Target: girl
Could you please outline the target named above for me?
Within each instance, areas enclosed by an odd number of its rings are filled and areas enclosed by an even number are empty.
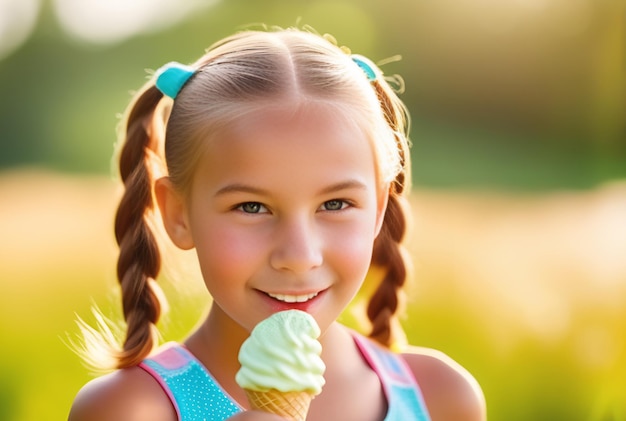
[[[122,350],[116,353],[117,371],[90,382],[78,393],[69,417],[71,421],[250,420],[281,420],[278,416],[249,410],[243,390],[235,383],[238,349],[256,324],[274,312],[289,309],[305,310],[315,318],[321,329],[326,384],[311,406],[307,420],[403,421],[418,420],[485,420],[484,399],[476,382],[463,368],[436,351],[405,347],[401,354],[390,351],[399,334],[395,320],[406,273],[400,244],[405,232],[404,198],[409,183],[408,114],[378,68],[364,57],[351,55],[330,38],[295,29],[262,32],[245,31],[217,43],[191,67],[172,63],[163,67],[138,94],[128,110],[119,165],[125,189],[116,217],[115,231],[120,250],[118,266],[127,331]],[[157,342],[156,326],[162,305],[155,281],[160,271],[160,253],[148,218],[153,215],[155,198],[167,234],[178,248],[195,250],[206,287],[214,299],[207,317],[185,342],[152,352]],[[370,266],[383,269],[382,280],[370,300],[367,311],[373,329],[367,339],[335,321],[361,287]]]

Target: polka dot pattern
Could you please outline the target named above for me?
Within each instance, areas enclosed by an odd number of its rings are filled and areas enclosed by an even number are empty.
[[[178,412],[180,421],[219,421],[227,419],[236,413],[242,411],[241,407],[230,398],[203,366],[186,349],[179,345],[173,345],[166,348],[153,357],[146,359],[140,366],[154,377],[168,394]]]

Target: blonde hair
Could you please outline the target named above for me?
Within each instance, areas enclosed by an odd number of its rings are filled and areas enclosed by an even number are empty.
[[[173,102],[161,93],[151,79],[135,97],[128,107],[120,141],[119,170],[125,189],[116,214],[115,233],[120,250],[117,272],[122,292],[122,302],[127,331],[122,350],[115,352],[116,367],[120,368],[136,365],[149,354],[158,341],[156,326],[160,316],[163,300],[154,281],[160,272],[161,254],[150,220],[154,206],[153,184],[164,162],[172,183],[184,193],[192,182],[197,158],[202,147],[221,128],[270,102],[296,98],[306,101],[321,101],[350,117],[370,139],[377,161],[378,174],[381,184],[389,186],[389,202],[381,233],[375,242],[372,263],[385,269],[383,279],[371,298],[367,312],[372,325],[371,337],[389,347],[394,339],[394,319],[398,310],[400,292],[407,276],[401,245],[406,226],[402,195],[407,191],[409,179],[408,130],[408,114],[390,85],[381,75],[371,82],[351,57],[330,38],[294,28],[268,31],[245,31],[224,39],[212,46],[192,67],[196,70]]]

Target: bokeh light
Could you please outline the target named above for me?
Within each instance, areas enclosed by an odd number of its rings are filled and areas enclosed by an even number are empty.
[[[40,0],[0,0],[0,60],[9,55],[26,41],[35,27],[40,7]]]
[[[131,37],[146,33],[157,32],[182,21],[194,13],[211,6],[219,0],[195,0],[191,1],[161,0],[53,0],[54,10],[62,26],[69,34],[87,42],[108,44],[122,41]]]

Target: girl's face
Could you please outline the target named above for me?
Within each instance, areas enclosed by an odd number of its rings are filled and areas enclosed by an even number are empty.
[[[210,142],[201,160],[182,214],[182,244],[196,249],[205,283],[217,306],[229,317],[248,330],[274,312],[287,309],[305,310],[315,317],[323,331],[335,320],[357,292],[369,267],[374,239],[380,228],[388,191],[377,183],[375,158],[369,141],[355,126],[337,112],[319,105],[306,105],[294,113],[293,107],[268,107],[243,117],[221,137]]]

